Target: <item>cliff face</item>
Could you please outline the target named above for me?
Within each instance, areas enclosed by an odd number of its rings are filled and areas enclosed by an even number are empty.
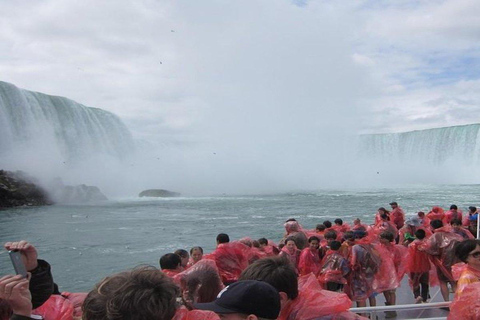
[[[33,179],[29,177],[23,172],[20,171],[12,172],[0,170],[0,209],[5,208],[19,206],[30,206],[49,205],[53,203],[49,198],[46,191],[34,183]]]

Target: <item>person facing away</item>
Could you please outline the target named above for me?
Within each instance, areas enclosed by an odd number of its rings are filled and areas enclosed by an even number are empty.
[[[213,311],[219,315],[220,319],[231,320],[242,320],[277,319],[281,308],[280,300],[280,296],[277,290],[267,282],[255,280],[241,280],[226,287],[219,293],[215,301],[208,303],[198,303],[194,305],[197,309]]]
[[[160,258],[159,263],[162,270],[167,276],[172,277],[181,272],[184,270],[181,264],[182,262],[180,256],[176,254],[172,253],[167,253]]]
[[[419,249],[421,247],[425,245],[426,239],[426,230],[420,229],[415,232],[415,240],[408,245],[408,253],[409,251],[407,266],[407,270],[409,273],[409,279],[413,292],[414,297],[417,303],[426,302],[429,298],[429,274],[431,267],[429,256],[427,253]]]
[[[452,265],[456,263],[457,259],[455,255],[455,246],[464,239],[460,235],[453,233],[450,225],[444,226],[442,220],[431,220],[431,226],[434,231],[433,235],[429,237],[424,246],[422,246],[420,250],[424,250],[432,256],[432,261],[436,266],[441,292],[445,301],[449,301],[449,295],[448,284],[449,282],[454,292],[457,287],[452,275]]]
[[[322,266],[319,275],[319,280],[322,284],[325,289],[330,291],[337,292],[342,292],[344,286],[347,282],[346,277],[350,271],[347,259],[340,253],[341,243],[338,241],[333,241],[330,243],[330,247],[322,261]]]
[[[455,219],[460,219],[458,220],[462,221],[462,215],[463,215],[462,211],[458,209],[458,207],[454,204],[450,206],[450,210],[449,210],[446,212],[445,213],[443,222],[444,224],[448,224],[452,222],[451,221]]]

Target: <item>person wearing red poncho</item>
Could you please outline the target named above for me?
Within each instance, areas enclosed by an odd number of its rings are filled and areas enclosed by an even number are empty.
[[[390,213],[390,220],[396,225],[397,229],[399,229],[403,227],[405,220],[405,214],[402,208],[398,206],[397,202],[391,202],[390,205],[392,209]]]
[[[227,285],[237,281],[240,274],[248,265],[248,254],[250,251],[249,247],[239,242],[234,242],[230,243],[230,239],[228,235],[223,233],[221,233],[216,237],[217,247],[212,253],[204,256],[204,259],[209,259],[214,260],[221,276],[224,284]]]
[[[366,319],[348,311],[351,305],[351,301],[346,294],[327,291],[322,289],[316,278],[312,274],[298,278],[297,273],[288,260],[281,257],[268,257],[255,262],[242,272],[239,280],[254,280],[265,281],[277,289],[280,295],[281,303],[281,310],[277,320],[313,320],[334,319],[343,320]]]
[[[454,233],[458,234],[463,237],[461,238],[468,239],[474,239],[474,237],[470,231],[462,226],[462,221],[459,219],[453,219],[451,222],[452,230]]]
[[[445,216],[444,210],[440,207],[435,205],[427,215],[427,217],[430,221],[430,222],[434,220],[439,220],[443,221]]]
[[[184,270],[182,266],[181,265],[181,257],[176,254],[172,253],[168,253],[168,254],[163,255],[160,259],[159,263],[163,273],[170,277],[173,277]]]
[[[320,269],[320,264],[319,245],[320,241],[318,237],[312,236],[308,239],[309,247],[303,249],[300,255],[298,266],[298,268],[300,275],[306,275],[312,273],[317,276]]]
[[[330,291],[337,292],[342,292],[345,284],[347,284],[346,277],[350,270],[347,259],[340,253],[341,243],[338,241],[332,241],[330,244],[330,248],[327,252],[325,256],[322,260],[322,267],[320,271],[318,279],[324,288]]]
[[[298,265],[300,257],[301,251],[297,249],[296,243],[294,237],[285,239],[285,245],[281,250],[279,256],[286,258],[292,265],[295,269],[296,270],[298,270]]]
[[[448,284],[449,282],[454,292],[455,291],[456,285],[452,275],[452,265],[456,263],[458,260],[455,255],[455,246],[464,239],[460,235],[453,233],[450,225],[444,226],[441,220],[431,220],[431,226],[434,230],[434,234],[427,240],[425,245],[420,248],[429,254],[430,254],[430,258],[436,267],[442,295],[445,301],[449,301],[449,293]]]
[[[458,280],[457,285],[456,295],[461,295],[466,286],[472,283],[479,282],[480,280],[480,240],[469,239],[459,243],[455,250],[455,254],[460,260],[466,264],[466,265],[460,276]]]
[[[462,214],[463,214],[461,210],[459,210],[457,206],[453,204],[453,205],[450,206],[450,210],[447,211],[444,216],[444,221],[443,219],[444,224],[450,224],[452,220],[456,219],[460,219],[458,220],[462,221]]]
[[[425,246],[426,238],[426,230],[420,229],[415,232],[415,240],[409,244],[408,249],[409,254],[408,256],[407,269],[409,273],[409,278],[413,291],[416,302],[426,302],[429,297],[429,272],[431,267],[429,255],[418,248]]]

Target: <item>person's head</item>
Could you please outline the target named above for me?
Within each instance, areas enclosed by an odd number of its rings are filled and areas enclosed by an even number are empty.
[[[252,241],[252,239],[250,238],[247,237],[240,239],[239,242],[251,248],[253,246]]]
[[[443,222],[440,220],[432,220],[430,223],[431,227],[435,230],[435,229],[442,228],[443,226]]]
[[[339,250],[341,246],[341,242],[337,241],[332,241],[330,244],[330,249],[334,251],[338,251]]]
[[[391,202],[390,205],[392,209],[394,209],[398,207],[398,206],[397,202]]]
[[[247,267],[240,275],[239,280],[255,280],[264,281],[270,284],[277,289],[280,294],[283,303],[289,300],[295,299],[298,295],[298,276],[294,268],[289,260],[280,256],[270,257],[261,259],[256,261]]]
[[[337,239],[337,234],[334,230],[330,230],[328,231],[324,234],[325,241],[326,240],[328,244],[329,242]]]
[[[210,303],[198,303],[194,305],[196,309],[209,310],[213,311],[219,315],[221,319],[230,320],[240,320],[277,319],[280,312],[281,306],[279,293],[273,286],[266,282],[255,280],[243,280],[234,283],[223,289],[218,295],[216,300]]]
[[[457,211],[458,209],[458,207],[454,204],[453,203],[450,207],[450,210],[453,211]]]
[[[392,233],[388,231],[384,231],[380,233],[379,238],[380,242],[384,244],[388,244],[394,241],[394,237],[393,233]]]
[[[383,214],[387,214],[390,212],[388,211],[383,207],[381,207],[378,209],[378,213],[381,215]]]
[[[473,214],[474,213],[478,210],[477,209],[475,206],[470,206],[469,209],[469,213]]]
[[[261,238],[259,239],[258,240],[258,241],[260,245],[260,247],[264,247],[268,245],[268,240],[265,238]]]
[[[190,254],[192,258],[192,259],[195,263],[199,261],[203,258],[203,248],[199,246],[195,246],[190,249]]]
[[[343,225],[343,220],[339,218],[335,219],[334,222],[335,224],[340,226]]]
[[[320,239],[316,236],[312,236],[308,238],[309,248],[312,250],[318,250],[320,242]]]
[[[182,276],[180,280],[182,291],[187,293],[189,297],[193,302],[195,297],[197,302],[202,303],[214,301],[219,292],[224,288],[223,284],[214,261],[206,259],[199,262],[183,273],[181,273]]]
[[[361,231],[363,230],[355,232],[355,235],[356,239],[361,239],[365,238],[368,234],[366,231]]]
[[[332,223],[328,220],[325,220],[323,223],[323,224],[327,229],[332,227]]]
[[[260,248],[260,242],[259,244],[258,240],[252,240],[252,246],[256,248]]]
[[[421,211],[420,210],[417,214],[417,215],[420,219],[424,219],[425,217],[425,212]]]
[[[461,242],[456,245],[455,250],[455,254],[461,261],[478,270],[480,270],[480,240],[474,239],[469,239]]]
[[[324,232],[326,228],[325,225],[321,224],[317,224],[316,227],[316,231],[319,232]]]
[[[421,229],[419,229],[415,231],[415,237],[420,240],[424,239],[426,237],[426,233],[425,230]]]
[[[168,253],[168,254],[163,255],[160,259],[159,263],[162,270],[177,270],[181,268],[181,258],[176,254],[172,253]]]
[[[217,245],[220,244],[225,243],[229,243],[230,241],[230,239],[228,235],[224,233],[221,233],[217,235],[216,240]]]
[[[289,233],[297,232],[300,230],[300,226],[296,220],[287,220],[284,225],[286,232]]]
[[[361,219],[357,218],[353,221],[354,225],[361,225]]]
[[[457,228],[462,226],[462,221],[459,219],[452,219],[450,223],[451,223],[452,226]]]
[[[352,231],[348,231],[344,233],[343,237],[345,240],[346,241],[351,244],[352,243],[355,241],[355,233]]]
[[[292,252],[297,248],[295,239],[292,237],[288,237],[285,241],[285,247],[291,252]]]
[[[170,320],[175,314],[177,307],[176,301],[179,291],[177,286],[173,283],[171,279],[157,269],[152,267],[144,267],[115,274],[105,278],[95,285],[94,289],[89,292],[82,306],[83,314],[83,319],[94,320]]]
[[[186,250],[182,249],[179,249],[174,252],[174,253],[178,255],[181,259],[181,266],[185,268],[187,266],[189,259],[189,254]]]

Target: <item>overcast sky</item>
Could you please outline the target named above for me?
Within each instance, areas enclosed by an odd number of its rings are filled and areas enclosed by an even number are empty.
[[[254,144],[256,158],[275,150],[279,156],[286,157],[296,153],[299,145],[320,145],[340,133],[385,133],[480,122],[480,49],[480,0],[421,1],[374,1],[243,0],[239,1],[181,0],[164,1],[32,0],[28,1],[2,0],[0,4],[0,79],[25,89],[67,97],[91,107],[98,107],[115,113],[124,121],[137,139],[177,144],[205,143],[231,145],[245,153]],[[285,145],[288,152],[278,153]]]

